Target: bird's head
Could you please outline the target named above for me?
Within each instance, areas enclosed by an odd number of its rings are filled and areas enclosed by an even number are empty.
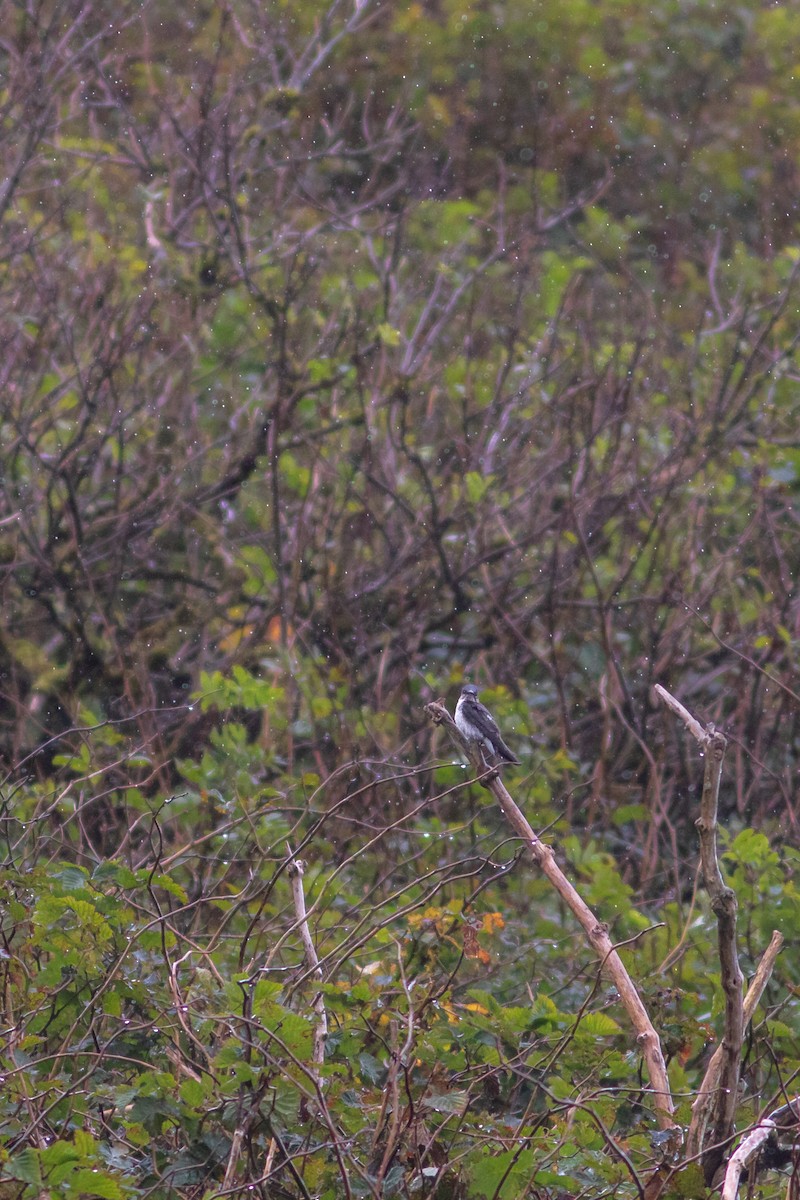
[[[463,685],[462,690],[462,695],[473,696],[477,696],[478,692],[476,685],[469,683]]]

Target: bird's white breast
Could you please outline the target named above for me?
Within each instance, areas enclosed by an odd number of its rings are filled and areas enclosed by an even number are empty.
[[[456,708],[455,717],[455,721],[462,735],[469,740],[474,741],[483,742],[489,749],[493,749],[491,743],[482,731],[465,718],[461,704],[459,703]]]

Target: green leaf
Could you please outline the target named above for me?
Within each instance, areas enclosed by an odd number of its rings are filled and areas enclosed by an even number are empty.
[[[118,992],[114,990],[107,990],[103,997],[103,1012],[114,1017],[120,1017],[122,1013],[122,1000]]]
[[[74,1142],[59,1140],[40,1151],[41,1164],[50,1179],[50,1169],[66,1163],[77,1163],[86,1152],[76,1138]],[[94,1140],[92,1139],[90,1148],[94,1149]],[[79,1133],[83,1131],[75,1131]]]
[[[195,1108],[202,1108],[207,1100],[206,1090],[201,1081],[188,1078],[182,1082],[180,1089],[180,1094],[185,1103]]]
[[[69,1194],[76,1197],[86,1195],[99,1197],[103,1200],[122,1200],[124,1192],[118,1181],[109,1175],[95,1169],[83,1168],[76,1171],[69,1181]]]
[[[647,807],[642,804],[628,804],[626,805],[621,805],[612,813],[612,818],[615,825],[620,826],[632,822],[646,820],[649,815]]]
[[[593,1012],[585,1015],[579,1024],[579,1033],[596,1037],[615,1036],[622,1034],[623,1030],[616,1021],[605,1013]]]
[[[169,875],[165,874],[159,874],[153,878],[152,883],[156,886],[161,888],[174,896],[183,903],[188,903],[188,896],[184,888]]]
[[[36,1151],[30,1148],[26,1148],[11,1157],[3,1167],[3,1173],[7,1178],[16,1179],[31,1184],[38,1189],[42,1187],[42,1180],[39,1156]]]
[[[469,1165],[469,1187],[468,1196],[477,1200],[492,1200],[496,1197],[506,1200],[513,1200],[520,1195],[520,1188],[525,1186],[530,1182],[534,1166],[533,1150],[508,1151],[492,1156],[487,1155]]]
[[[454,1091],[445,1093],[434,1093],[424,1096],[421,1103],[426,1107],[440,1113],[451,1114],[462,1113],[465,1109],[469,1100],[469,1093],[464,1091]]]
[[[82,890],[86,887],[89,876],[88,872],[85,868],[75,865],[70,864],[52,872],[52,878],[60,883],[64,891],[70,892]]]
[[[464,481],[467,491],[468,498],[472,504],[478,504],[492,487],[493,476],[489,475],[485,476],[477,472],[472,471],[465,474]]]
[[[368,1082],[372,1084],[377,1084],[385,1076],[385,1068],[371,1053],[363,1052],[358,1055],[358,1060],[361,1076]]]
[[[691,1163],[670,1175],[669,1188],[664,1200],[694,1200],[708,1194],[701,1169],[697,1163]]]
[[[94,870],[91,877],[93,882],[98,883],[110,882],[124,888],[133,888],[137,886],[137,877],[131,869],[124,864],[113,861],[99,863]]]
[[[376,331],[381,342],[385,345],[392,347],[398,346],[401,341],[401,333],[390,325],[382,322],[378,327]]]
[[[488,1014],[497,1014],[501,1013],[502,1009],[495,998],[490,994],[478,988],[471,988],[468,992],[469,998],[488,1010]]]
[[[62,922],[66,933],[89,932],[101,943],[106,943],[113,938],[112,928],[92,903],[74,896],[59,897],[55,896],[42,896],[34,913],[34,923],[38,927],[35,939],[38,944],[49,938],[54,926],[59,927]]]

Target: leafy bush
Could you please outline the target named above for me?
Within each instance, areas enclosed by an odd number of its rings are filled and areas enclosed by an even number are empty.
[[[0,222],[3,238],[0,518],[0,708],[3,984],[2,1200],[20,1196],[228,1195],[501,1197],[632,1194],[672,1152],[654,1123],[624,1015],[555,895],[522,860],[520,846],[424,717],[424,705],[473,676],[523,761],[512,790],[610,930],[662,1033],[683,1124],[724,1009],[711,911],[694,878],[697,765],[651,693],[661,681],[730,736],[732,762],[720,795],[725,869],[739,899],[742,967],[753,970],[774,927],[796,937],[793,776],[800,748],[795,684],[797,428],[796,15],[788,6],[638,3],[414,3],[170,5],[154,0],[121,9],[47,1],[3,9]],[[784,956],[748,1036],[737,1122],[742,1130],[787,1089],[796,1069],[795,964]],[[299,855],[320,979],[308,964],[290,866]],[[323,1064],[316,1059],[320,996],[329,1017]],[[673,1186],[697,1196],[705,1186],[688,1166]]]

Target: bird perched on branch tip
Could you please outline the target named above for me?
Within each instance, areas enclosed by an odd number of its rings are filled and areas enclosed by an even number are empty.
[[[478,690],[474,684],[464,684],[455,711],[455,722],[459,730],[467,740],[478,743],[482,752],[487,750],[495,757],[510,764],[519,764],[519,760],[504,742],[497,725],[489,711],[478,699]]]

